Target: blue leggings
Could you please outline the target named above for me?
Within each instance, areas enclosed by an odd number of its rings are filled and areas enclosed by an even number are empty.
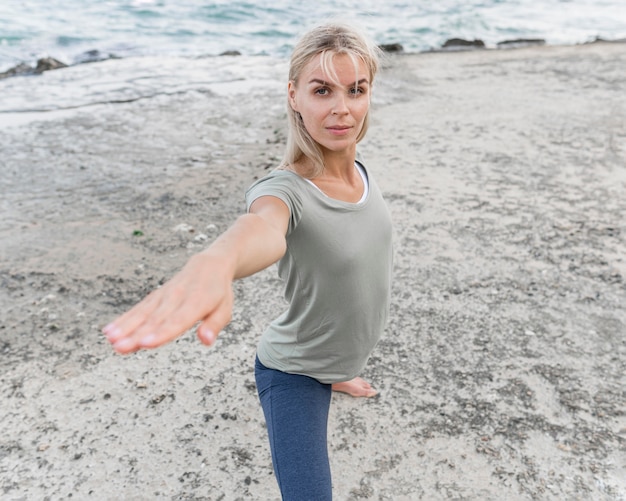
[[[331,384],[324,384],[307,376],[290,374],[265,367],[257,358],[255,364],[255,373],[257,388],[267,425],[274,470],[282,496],[283,501],[330,501],[332,497],[332,487],[327,445],[327,425],[332,389]]]

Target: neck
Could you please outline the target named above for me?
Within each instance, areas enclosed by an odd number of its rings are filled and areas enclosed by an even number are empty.
[[[285,167],[287,169],[295,172],[302,176],[310,179],[331,178],[336,178],[351,179],[355,172],[354,168],[356,156],[356,149],[354,146],[350,151],[334,152],[327,150],[323,151],[324,168],[321,173],[314,177],[308,177],[313,171],[313,165],[310,159],[303,155],[295,162]]]
[[[323,175],[326,175],[330,177],[344,177],[353,175],[356,155],[356,146],[348,151],[335,152],[329,151],[324,151],[324,168]]]

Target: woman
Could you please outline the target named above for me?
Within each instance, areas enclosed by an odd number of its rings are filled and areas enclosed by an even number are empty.
[[[256,273],[279,260],[279,274],[286,284],[287,310],[270,324],[259,342],[255,367],[257,387],[265,415],[276,477],[284,500],[325,500],[333,498],[327,448],[327,421],[332,389],[358,396],[372,396],[375,392],[368,383],[357,377],[381,335],[387,318],[391,273],[391,225],[388,210],[376,185],[364,166],[356,160],[356,145],[367,132],[372,86],[378,67],[378,50],[353,28],[339,24],[328,24],[313,29],[297,43],[291,59],[288,88],[289,138],[282,166],[252,185],[246,194],[248,210],[206,250],[192,258],[177,275],[103,330],[117,352],[128,353],[144,348],[154,348],[171,341],[199,321],[198,336],[202,342],[210,346],[231,317],[233,299],[232,281]]]

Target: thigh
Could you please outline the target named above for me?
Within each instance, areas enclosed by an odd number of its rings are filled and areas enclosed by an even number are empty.
[[[332,389],[331,385],[323,384],[312,378],[306,376],[290,374],[266,368],[257,360],[255,370],[258,391],[266,420],[275,474],[284,500],[289,501],[327,501],[332,499],[332,488],[327,446],[327,423]]]

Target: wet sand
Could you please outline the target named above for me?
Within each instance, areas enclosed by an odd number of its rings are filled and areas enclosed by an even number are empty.
[[[363,376],[380,389],[380,396],[366,401],[334,394],[329,426],[329,444],[336,500],[413,500],[626,500],[626,98],[626,44],[596,45],[390,56],[377,84],[372,126],[359,151],[386,196],[395,224],[395,276],[390,323]],[[267,322],[285,306],[274,267],[237,283],[234,319],[210,350],[188,333],[166,348],[125,357],[114,354],[99,332],[100,327],[163,282],[242,213],[244,188],[278,162],[284,145],[283,78],[286,64],[270,64],[242,77],[257,84],[226,91],[200,84],[142,96],[131,85],[129,100],[82,101],[70,110],[41,112],[44,96],[68,91],[54,79],[88,78],[87,97],[122,65],[132,73],[132,61],[108,61],[0,83],[0,97],[23,85],[25,103],[34,102],[31,115],[19,114],[19,124],[0,112],[1,197],[0,246],[0,427],[0,490],[3,499],[194,500],[275,500],[278,496],[252,371],[256,341]]]

